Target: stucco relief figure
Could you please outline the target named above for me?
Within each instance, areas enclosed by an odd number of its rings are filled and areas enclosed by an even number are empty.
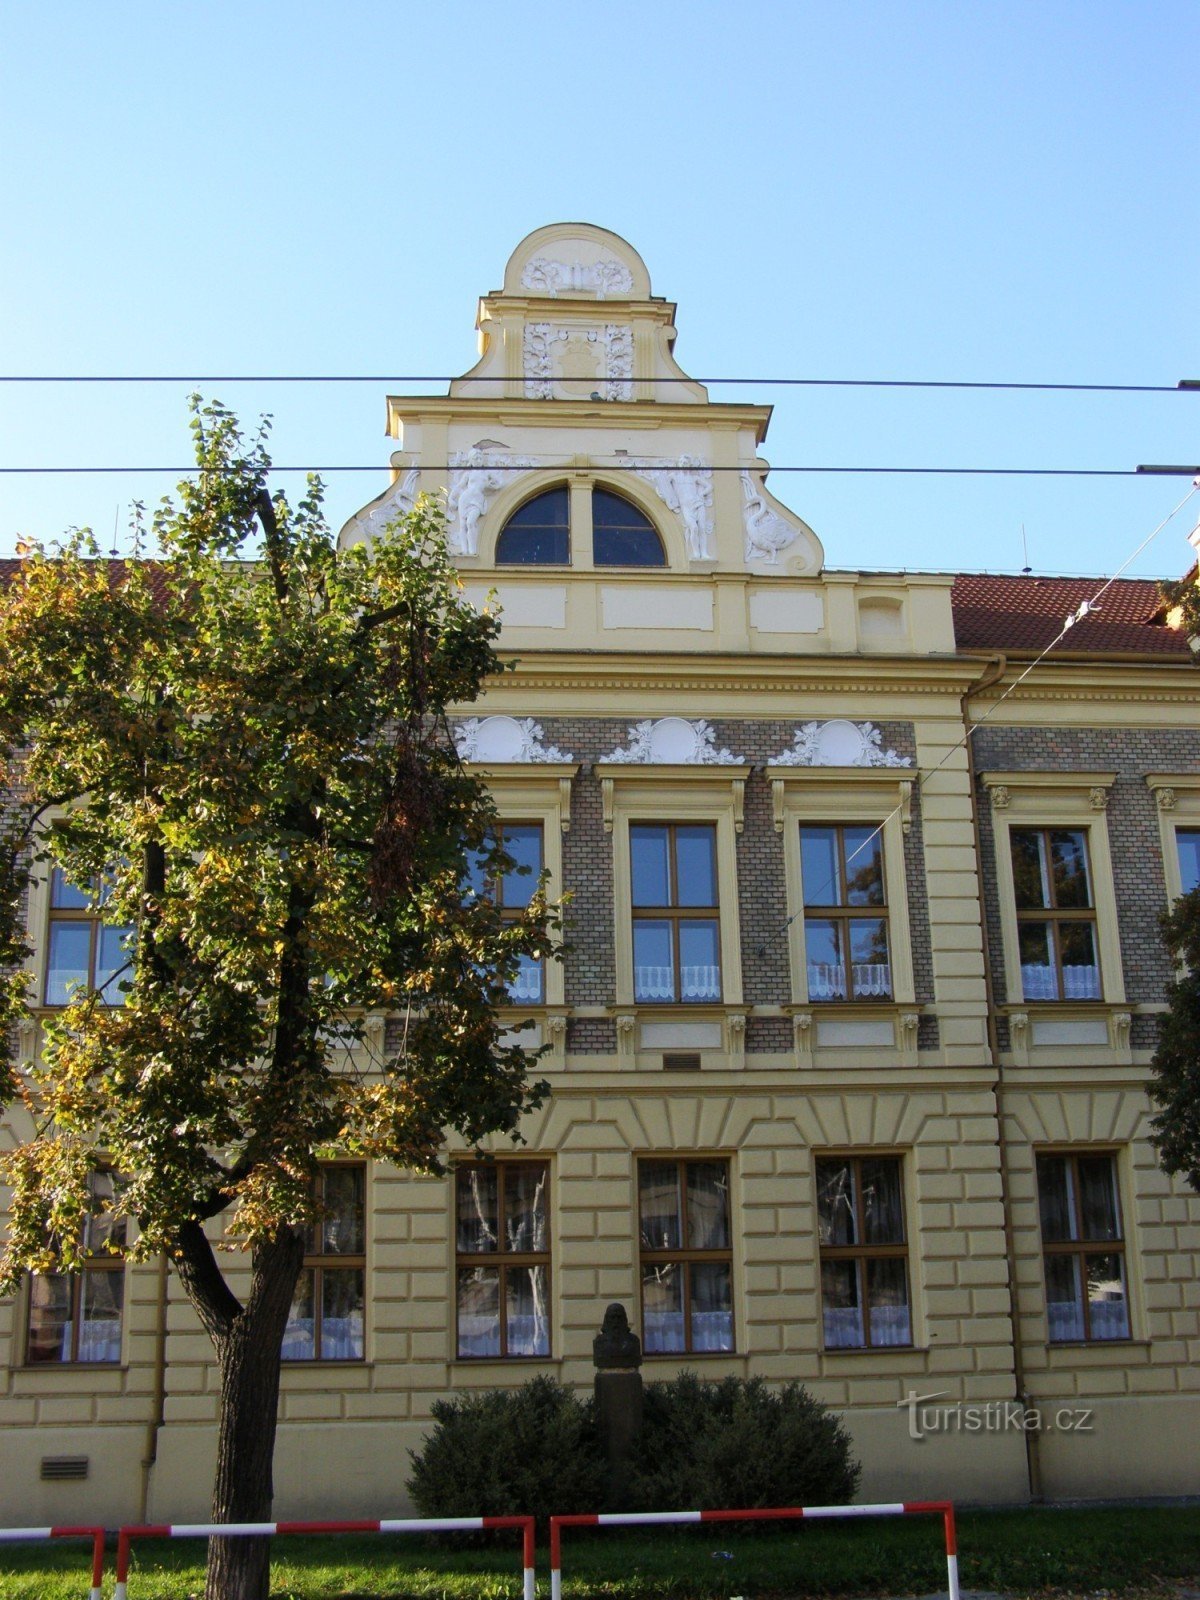
[[[770,766],[843,766],[899,768],[912,766],[912,757],[899,755],[894,749],[883,749],[881,731],[869,722],[854,724],[845,719],[833,719],[826,722],[808,722],[795,731],[792,747],[773,758]]]
[[[526,264],[522,274],[522,286],[554,296],[567,292],[592,291],[599,300],[609,295],[627,295],[632,291],[633,283],[631,271],[624,263],[613,259],[602,259],[593,263],[555,261],[545,257],[535,257]]]
[[[757,559],[773,564],[777,561],[778,553],[799,538],[799,530],[771,508],[748,470],[743,470],[740,475],[744,498],[745,557],[748,563]]]
[[[359,528],[365,537],[370,538],[379,533],[390,523],[399,519],[411,512],[416,502],[421,469],[413,467],[400,479],[373,505],[366,508],[353,519],[353,524]]]
[[[502,714],[484,718],[469,718],[454,726],[452,731],[457,753],[462,761],[481,762],[495,761],[508,762],[557,763],[572,761],[573,757],[552,744],[546,746],[542,726],[532,718],[517,719]]]
[[[734,765],[741,764],[740,758],[725,748],[717,749],[715,742],[715,730],[704,718],[693,721],[676,717],[667,717],[656,720],[648,719],[629,728],[629,745],[623,749],[619,747],[600,759],[602,763]]]
[[[516,456],[504,450],[476,445],[469,450],[451,453],[449,464],[451,468],[447,506],[448,532],[448,547],[452,554],[473,555],[477,553],[479,524],[492,497],[521,471],[530,470],[538,464],[533,459]]]
[[[630,464],[655,490],[664,503],[683,520],[689,555],[693,559],[709,559],[711,555],[713,488],[711,467],[698,456],[683,454],[677,463],[666,463],[645,458],[631,459]]]

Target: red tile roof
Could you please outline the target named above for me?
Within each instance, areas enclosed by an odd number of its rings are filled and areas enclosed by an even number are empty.
[[[1081,602],[1093,598],[1103,585],[1103,578],[1008,576],[965,573],[956,576],[951,593],[956,639],[959,649],[985,649],[1038,652],[1055,640],[1067,617],[1076,612]],[[1104,592],[1093,611],[1071,627],[1058,648],[1065,653],[1131,652],[1191,658],[1185,632],[1164,625],[1164,604],[1156,580],[1117,579]]]

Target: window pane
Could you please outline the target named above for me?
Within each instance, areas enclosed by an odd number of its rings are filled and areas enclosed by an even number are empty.
[[[698,921],[686,920],[679,923],[680,969],[681,997],[684,1001],[716,1000],[720,998],[721,986],[718,924],[714,921]]]
[[[83,1273],[81,1286],[82,1316],[77,1360],[83,1362],[119,1362],[121,1357],[121,1320],[123,1300],[124,1268],[89,1270]]]
[[[595,565],[661,566],[666,564],[662,543],[653,525],[640,510],[622,497],[602,488],[593,488],[591,501],[594,536],[593,561]]]
[[[528,1267],[509,1267],[505,1273],[506,1287],[505,1311],[508,1356],[544,1356],[550,1354],[547,1275],[545,1266],[536,1265]]]
[[[1055,830],[1050,834],[1055,904],[1059,907],[1090,907],[1092,903],[1085,833],[1080,830]]]
[[[801,865],[805,906],[828,906],[843,904],[838,860],[836,830],[831,827],[802,827],[800,831],[801,839]]]
[[[882,905],[884,901],[882,862],[882,839],[878,831],[870,827],[848,827],[843,830],[843,836],[846,870],[846,904],[853,906]]]
[[[506,826],[503,831],[503,846],[505,851],[516,863],[515,867],[504,875],[500,885],[500,904],[509,908],[525,908],[537,888],[539,875],[542,869],[542,830],[539,824]]]
[[[858,1289],[858,1276],[856,1263],[848,1260],[822,1261],[821,1273],[822,1283],[823,1333],[825,1346],[832,1349],[861,1347],[866,1343]]]
[[[1048,1242],[1066,1242],[1077,1238],[1071,1164],[1064,1156],[1037,1156],[1037,1176],[1042,1237]]]
[[[62,1006],[68,1003],[74,990],[86,989],[90,981],[90,958],[92,925],[88,922],[51,921],[50,930],[46,985],[46,1005]]]
[[[902,1258],[870,1258],[865,1262],[872,1347],[911,1344],[911,1325],[908,1304],[906,1268]]]
[[[518,1253],[540,1253],[548,1249],[548,1167],[519,1162],[505,1168],[505,1248]]]
[[[1057,968],[1055,962],[1053,925],[1049,923],[1021,922],[1018,926],[1018,941],[1023,995],[1026,1001],[1059,999]]]
[[[460,1357],[477,1357],[496,1356],[500,1355],[500,1322],[499,1269],[491,1267],[460,1268],[457,1277],[457,1352]]]
[[[849,923],[852,989],[855,998],[886,998],[891,996],[891,980],[886,921],[874,918],[856,918]]]
[[[98,925],[97,930],[95,985],[109,1005],[123,1005],[125,997],[122,986],[132,980],[132,969],[130,959],[133,950],[135,931],[132,926],[118,926]]]
[[[630,830],[632,889],[632,903],[636,906],[664,907],[671,903],[669,886],[668,863],[669,830],[665,827],[634,825]]]
[[[679,826],[675,832],[676,855],[676,904],[682,906],[715,906],[717,902],[715,830],[709,826]]]
[[[1087,1255],[1086,1262],[1090,1332],[1093,1340],[1124,1339],[1129,1337],[1128,1311],[1125,1292],[1123,1257],[1117,1253],[1102,1255]]]
[[[1085,1000],[1100,999],[1101,991],[1095,925],[1091,922],[1063,922],[1058,923],[1057,933],[1061,944],[1063,968],[1063,998],[1069,1000]]]
[[[497,564],[566,564],[569,560],[569,505],[568,490],[564,487],[558,487],[535,497],[519,508],[508,520],[498,539],[496,551]]]
[[[856,1203],[854,1183],[855,1174],[852,1164],[844,1161],[818,1160],[816,1165],[819,1235],[821,1245],[836,1246],[858,1244],[857,1234]]]
[[[1186,893],[1200,886],[1200,830],[1178,830],[1176,833],[1182,889]]]
[[[1089,1240],[1116,1240],[1121,1238],[1116,1189],[1116,1176],[1114,1163],[1109,1156],[1094,1157],[1079,1157],[1078,1164],[1080,1195],[1080,1237]]]
[[[498,1247],[498,1175],[495,1166],[471,1166],[458,1168],[456,1176],[457,1226],[457,1250],[465,1255],[495,1251]]]
[[[864,1217],[865,1242],[872,1244],[900,1244],[904,1242],[904,1235],[900,1161],[894,1158],[863,1158],[860,1164]]]
[[[361,1360],[364,1355],[364,1274],[362,1269],[322,1269],[323,1292],[320,1358],[327,1360]]]
[[[730,1241],[729,1194],[729,1172],[725,1162],[687,1162],[688,1248],[704,1250],[728,1248]]]
[[[1085,1335],[1079,1280],[1079,1257],[1073,1254],[1044,1256],[1046,1283],[1048,1331],[1050,1342],[1082,1341]]]
[[[642,1001],[660,1000],[671,1001],[675,1000],[675,986],[671,926],[670,922],[637,920],[633,926],[634,985],[635,999]]]
[[[805,933],[809,997],[812,1001],[836,999],[847,998],[846,974],[841,945],[841,924],[830,920],[808,918],[805,922]]]
[[[315,1323],[314,1274],[312,1269],[303,1269],[295,1289],[286,1327],[282,1349],[283,1358],[287,1360],[312,1360],[315,1356]]]
[[[509,998],[515,1002],[530,1004],[540,1004],[543,997],[543,965],[539,959],[522,954],[518,959],[518,968],[516,976],[508,985]]]
[[[680,1352],[685,1349],[685,1336],[683,1306],[683,1272],[679,1263],[655,1263],[642,1266],[643,1333],[645,1354]]]
[[[71,1357],[71,1285],[66,1276],[57,1274],[36,1274],[30,1281],[29,1329],[26,1361],[32,1364],[69,1361]]]
[[[61,868],[56,867],[52,869],[51,886],[51,904],[53,908],[86,910],[92,906],[93,901],[90,889],[81,887],[69,881]]]
[[[729,1351],[733,1349],[732,1299],[730,1265],[726,1262],[695,1262],[690,1266],[692,1351]]]
[[[1013,829],[1010,833],[1010,843],[1016,905],[1020,909],[1048,908],[1051,904],[1048,870],[1045,858],[1044,835],[1034,830]]]
[[[639,1206],[641,1247],[646,1250],[677,1249],[681,1242],[681,1198],[679,1186],[679,1170],[676,1162],[639,1162]]]
[[[320,1246],[317,1254],[362,1254],[364,1249],[364,1173],[363,1168],[334,1166],[323,1170],[323,1200],[328,1212],[320,1221]]]

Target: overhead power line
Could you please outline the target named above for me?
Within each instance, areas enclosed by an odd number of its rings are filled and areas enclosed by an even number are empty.
[[[1089,477],[1137,476],[1151,473],[1187,476],[1200,472],[1198,467],[1168,467],[1108,469],[997,467],[781,465],[768,468],[769,473],[786,474],[972,475],[977,476]],[[186,466],[0,466],[0,475],[166,474],[184,476],[198,471],[194,463]],[[388,462],[364,465],[272,466],[267,471],[274,474],[312,473],[318,475],[347,474],[376,474],[389,469]],[[689,466],[671,463],[671,471],[740,472],[750,469],[742,465],[713,465]],[[595,469],[606,473],[639,471],[633,464],[605,462]],[[431,474],[473,470],[469,466],[425,465],[420,470]],[[521,465],[489,463],[487,471],[529,471]]]
[[[1085,393],[1179,393],[1200,390],[1200,380],[1184,379],[1174,384],[1136,384],[973,380],[783,377],[739,376],[698,377],[688,375],[621,378],[622,384],[676,385],[687,382],[705,385],[776,387],[819,387],[1025,391]],[[510,374],[456,374],[16,374],[0,375],[0,384],[225,384],[258,383],[297,384],[381,384],[462,382],[506,384],[525,381]]]

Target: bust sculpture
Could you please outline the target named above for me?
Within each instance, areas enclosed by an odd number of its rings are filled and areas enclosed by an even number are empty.
[[[615,1302],[606,1307],[601,1331],[593,1340],[593,1361],[597,1369],[638,1369],[642,1362],[640,1339],[630,1328],[626,1311],[622,1304]]]

